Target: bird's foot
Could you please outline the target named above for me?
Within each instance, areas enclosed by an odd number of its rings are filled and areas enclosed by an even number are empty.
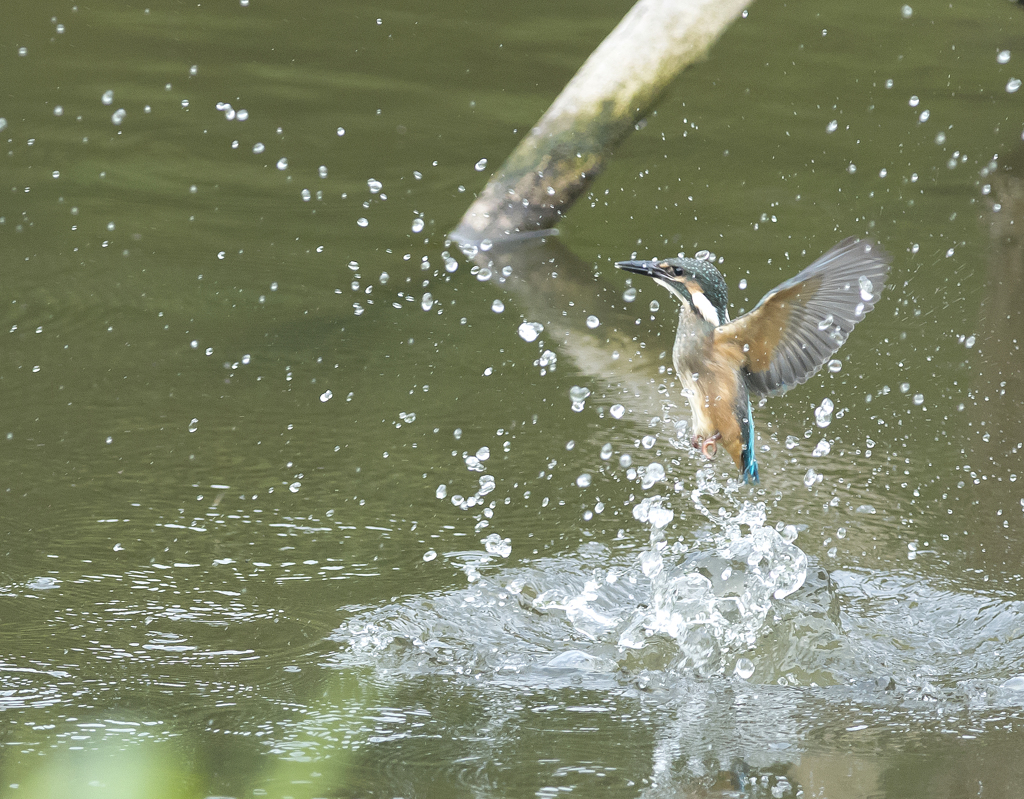
[[[716,434],[704,440],[700,446],[701,451],[707,460],[713,460],[717,453],[717,446],[716,442],[722,438],[721,432]]]

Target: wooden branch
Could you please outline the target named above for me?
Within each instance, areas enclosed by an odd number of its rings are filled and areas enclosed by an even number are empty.
[[[603,167],[614,148],[648,112],[667,86],[685,67],[702,57],[727,27],[754,0],[639,0],[592,54],[471,205],[451,236],[456,242],[469,243],[540,233],[552,228]]]

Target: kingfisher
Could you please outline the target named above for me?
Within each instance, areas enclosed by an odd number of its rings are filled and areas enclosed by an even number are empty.
[[[678,299],[681,305],[672,362],[692,411],[691,444],[709,460],[715,457],[719,441],[731,456],[744,482],[759,482],[750,394],[774,397],[809,379],[820,369],[877,302],[890,267],[891,258],[875,241],[850,237],[836,245],[802,271],[767,293],[752,310],[731,321],[728,312],[727,285],[709,253],[702,251],[696,257],[621,261],[615,266],[629,272],[652,277]]]

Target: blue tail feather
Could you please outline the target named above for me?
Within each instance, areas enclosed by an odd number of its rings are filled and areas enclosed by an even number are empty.
[[[748,398],[747,406],[746,433],[746,440],[743,448],[741,457],[742,465],[742,475],[744,482],[759,483],[759,471],[754,449],[755,448],[754,429],[751,405]]]

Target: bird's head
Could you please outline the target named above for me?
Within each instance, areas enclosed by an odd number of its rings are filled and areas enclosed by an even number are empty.
[[[709,324],[716,327],[729,321],[727,306],[727,286],[721,274],[711,261],[697,258],[678,258],[620,261],[614,265],[628,272],[651,277],[667,289],[683,304],[684,311],[688,309]]]

